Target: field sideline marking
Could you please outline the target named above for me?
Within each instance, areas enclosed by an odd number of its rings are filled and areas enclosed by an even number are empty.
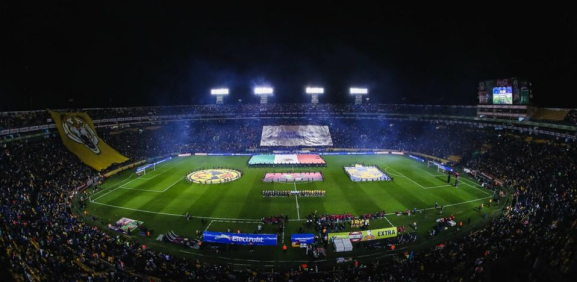
[[[109,189],[110,189],[112,188],[108,188],[97,192],[97,193],[94,194],[89,196],[90,201],[92,201],[92,199],[91,198],[100,193],[105,191]],[[115,184],[117,185],[122,182],[125,181],[129,180],[133,176],[135,175],[131,174],[130,175],[129,177],[125,179],[120,181],[117,183]],[[113,187],[114,187],[114,185],[110,186]]]
[[[384,218],[388,221],[391,226],[391,227],[395,227],[394,226],[389,219],[385,216]]]
[[[150,211],[146,210],[136,209],[118,206],[101,203],[97,202],[93,202],[93,204],[96,204],[115,208],[122,209],[139,212],[147,213],[164,215],[182,217],[186,216],[183,214],[176,214]],[[193,218],[203,219],[218,220],[242,221],[259,221],[262,219],[244,219],[226,218],[210,217],[194,216],[190,216]],[[460,205],[477,201],[484,200],[491,198],[493,196],[490,196],[471,200],[452,204],[444,205],[444,207],[448,207]],[[306,219],[289,219],[289,221],[303,221]],[[397,213],[394,212],[385,214],[385,216],[394,215]],[[434,206],[430,208],[426,208],[423,210],[432,210],[436,209]]]
[[[465,184],[467,184],[468,181],[470,185],[471,184],[478,188],[478,187],[485,188],[476,182],[465,178],[464,178],[462,179]]]
[[[472,188],[480,191],[488,195],[491,195],[491,193],[484,190],[478,188],[472,185],[468,184],[465,182],[463,182],[463,184],[468,186]]]
[[[121,188],[125,185],[134,181],[138,179],[139,178],[134,178],[136,179],[133,179],[125,183],[110,191],[100,196],[95,199],[91,199],[91,202],[93,202],[113,192]],[[129,178],[127,180],[131,178],[129,176]]]
[[[115,191],[121,187],[118,187],[100,196],[95,199],[92,199],[91,202],[95,203],[95,201]]]
[[[214,221],[215,220],[211,220],[211,221],[207,227],[206,226],[205,232],[208,231],[209,228]]]

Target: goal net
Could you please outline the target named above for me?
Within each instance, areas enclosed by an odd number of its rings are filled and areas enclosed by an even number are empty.
[[[155,170],[156,166],[155,164],[151,164],[151,165],[146,166],[138,168],[137,168],[136,172],[137,176],[141,176],[145,175],[150,172]]]
[[[446,174],[448,172],[446,171],[451,171],[453,170],[449,167],[448,167],[443,164],[438,162],[432,161],[428,160],[430,161],[427,161],[427,166],[429,167],[436,168],[438,172]]]
[[[173,158],[172,157],[168,157],[166,158],[147,165],[143,166],[137,168],[136,171],[137,176],[141,176],[151,172],[155,170],[156,168],[156,166],[169,160]]]

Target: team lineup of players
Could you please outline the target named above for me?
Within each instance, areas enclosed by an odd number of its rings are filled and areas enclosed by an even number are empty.
[[[299,190],[301,191],[287,190],[280,191],[274,190],[263,190],[262,194],[264,198],[265,197],[288,197],[292,195],[297,195],[303,197],[324,197],[327,191],[323,190]]]

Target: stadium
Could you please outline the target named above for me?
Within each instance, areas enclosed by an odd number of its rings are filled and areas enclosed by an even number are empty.
[[[474,102],[460,105],[444,103],[385,103],[377,85],[353,83],[346,87],[304,82],[286,96],[273,83],[259,81],[240,86],[222,82],[192,95],[207,102],[181,105],[138,101],[138,95],[128,96],[129,105],[113,104],[96,107],[72,101],[41,102],[43,109],[16,110],[16,102],[0,112],[0,261],[6,281],[502,281],[568,281],[575,272],[577,157],[577,108],[557,108],[537,105],[539,95],[528,78],[514,77],[488,80],[478,77],[468,94]]]

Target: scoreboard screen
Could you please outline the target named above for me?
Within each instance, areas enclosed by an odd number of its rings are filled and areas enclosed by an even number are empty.
[[[494,87],[493,90],[493,104],[513,104],[513,94],[512,87],[508,86],[509,87]]]
[[[529,105],[533,97],[532,90],[532,84],[527,79],[512,77],[514,78],[496,79],[492,79],[481,81],[479,83],[477,95],[478,95],[479,104],[484,105]]]

